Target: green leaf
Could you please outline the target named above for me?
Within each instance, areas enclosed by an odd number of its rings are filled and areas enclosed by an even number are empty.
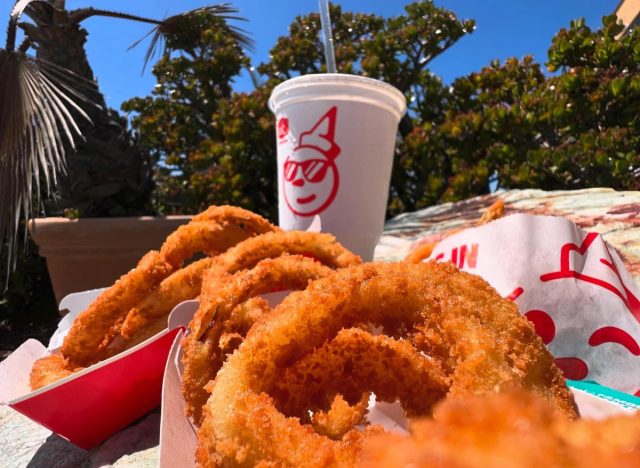
[[[620,77],[612,80],[610,86],[613,96],[616,97],[620,96],[626,90],[628,83],[627,77]]]

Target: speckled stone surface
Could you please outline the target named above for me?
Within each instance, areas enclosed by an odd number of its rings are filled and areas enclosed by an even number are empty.
[[[588,189],[590,190],[547,192],[536,190],[515,190],[479,197],[456,203],[443,204],[396,217],[387,223],[384,234],[376,251],[376,260],[401,260],[419,239],[453,229],[472,226],[480,217],[483,211],[499,197],[505,201],[507,213],[519,212],[567,217],[585,229],[601,233],[609,243],[617,249],[636,281],[640,285],[640,192],[617,192],[607,189]],[[158,448],[160,415],[158,409],[90,451],[82,450],[6,406],[0,406],[0,467],[60,468],[73,467],[155,467],[158,463]]]
[[[7,406],[1,405],[0,410],[0,465],[4,468],[22,467],[37,468],[60,468],[83,467],[89,468],[106,467],[156,467],[158,463],[158,450],[160,415],[158,409],[109,439],[91,451],[82,450],[61,437],[54,434]]]

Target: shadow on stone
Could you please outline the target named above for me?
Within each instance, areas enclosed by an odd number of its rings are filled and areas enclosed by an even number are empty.
[[[37,451],[28,464],[26,468],[64,468],[79,467],[88,468],[110,466],[117,463],[121,459],[134,457],[138,461],[137,465],[150,466],[156,466],[158,453],[157,448],[159,441],[159,430],[160,416],[158,408],[136,423],[116,434],[91,451],[87,451],[79,448],[65,439],[55,434],[51,435]]]
[[[86,465],[89,452],[79,448],[60,436],[53,434],[47,438],[45,442],[37,451],[26,467],[28,468],[68,468]]]
[[[96,467],[110,466],[114,464],[124,457],[131,458],[129,457],[137,453],[137,461],[136,466],[157,466],[158,454],[157,446],[159,442],[160,413],[158,408],[137,422],[108,439],[89,453],[89,458],[87,466],[91,468]],[[156,450],[147,450],[155,447]]]

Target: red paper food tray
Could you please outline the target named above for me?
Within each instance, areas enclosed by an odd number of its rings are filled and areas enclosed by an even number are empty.
[[[34,361],[50,353],[39,341],[29,340],[25,343],[0,364],[0,400],[31,419],[84,449],[91,449],[112,435],[160,404],[164,368],[170,348],[180,327],[162,332],[127,351],[33,392],[29,391],[29,374]]]

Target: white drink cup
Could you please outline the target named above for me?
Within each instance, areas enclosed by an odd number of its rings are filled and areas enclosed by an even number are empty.
[[[277,150],[277,169],[279,204],[279,225],[286,230],[306,230],[316,215],[321,219],[322,231],[332,233],[344,246],[358,254],[366,261],[370,261],[383,229],[398,125],[406,110],[406,102],[402,93],[392,86],[374,79],[344,74],[317,74],[293,78],[277,86],[270,97],[269,106],[276,116]]]

